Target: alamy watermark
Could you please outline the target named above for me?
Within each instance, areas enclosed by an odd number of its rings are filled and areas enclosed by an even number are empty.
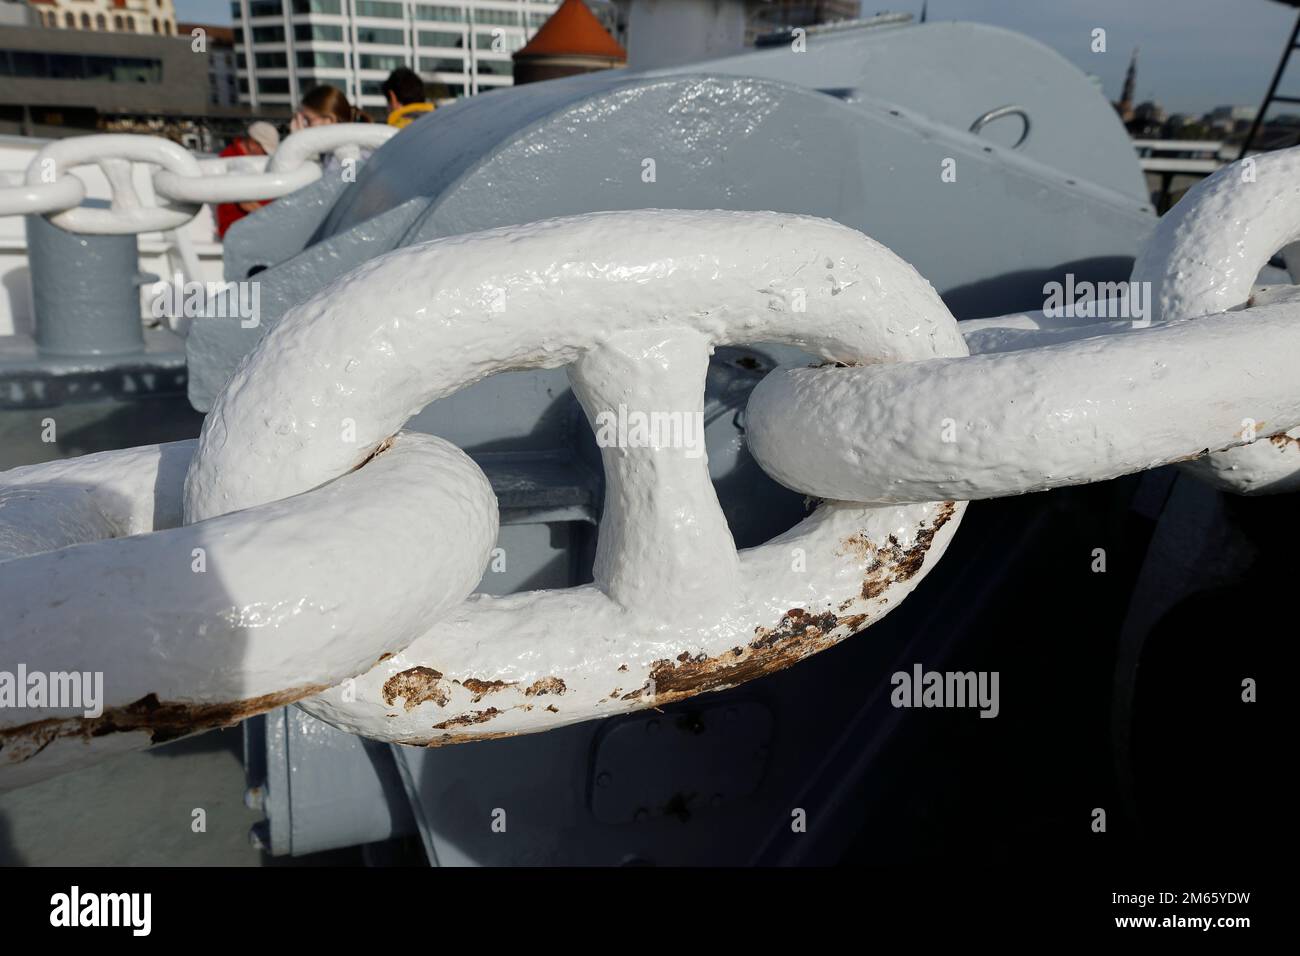
[[[896,671],[890,679],[894,689],[891,693],[891,704],[897,708],[979,708],[981,718],[995,718],[1000,711],[999,696],[999,671],[946,672],[924,671],[922,665],[917,662],[910,671]]]
[[[49,919],[51,926],[61,928],[94,927],[117,927],[130,928],[134,937],[148,936],[151,931],[151,913],[152,895],[148,892],[97,893],[81,891],[79,886],[73,885],[68,893],[56,893],[50,899],[51,911]]]
[[[254,328],[260,324],[260,284],[255,280],[235,282],[210,282],[186,281],[182,274],[176,273],[172,282],[161,280],[149,287],[149,312],[155,319],[174,318],[238,318],[242,328]]]
[[[703,411],[688,412],[676,411],[669,412],[629,410],[625,404],[619,404],[617,411],[609,410],[601,411],[595,416],[596,438],[599,447],[638,448],[683,448],[688,459],[696,459],[703,455],[705,448],[704,434],[705,428]]]
[[[1131,319],[1134,328],[1150,327],[1151,283],[1130,281],[1104,282],[1076,281],[1074,274],[1066,273],[1065,282],[1049,281],[1043,287],[1044,300],[1043,315],[1048,318]]]
[[[81,710],[85,718],[97,718],[103,714],[103,672],[28,671],[25,664],[19,663],[15,672],[0,671],[0,709],[76,708]]]

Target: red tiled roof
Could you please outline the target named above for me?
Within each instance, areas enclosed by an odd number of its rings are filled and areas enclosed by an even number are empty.
[[[572,55],[591,56],[615,59],[626,59],[626,52],[608,32],[597,18],[581,0],[564,0],[563,4],[542,26],[534,36],[515,56],[559,56]]]

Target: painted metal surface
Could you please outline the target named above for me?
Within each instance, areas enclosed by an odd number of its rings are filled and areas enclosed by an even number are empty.
[[[359,468],[305,495],[185,526],[180,525],[182,477],[196,448],[192,441],[111,452],[7,471],[0,476],[0,604],[5,610],[0,659],[23,664],[28,673],[98,673],[102,681],[101,713],[87,716],[85,706],[0,709],[0,786],[16,786],[116,753],[226,724],[317,692],[409,644],[439,612],[465,597],[477,583],[496,537],[496,501],[482,472],[459,449],[431,436],[401,434]],[[436,555],[422,553],[428,540],[442,541]]]
[[[1128,135],[1109,102],[1082,71],[1055,50],[1021,33],[981,23],[931,21],[926,23],[886,24],[868,29],[807,36],[805,52],[796,52],[791,43],[746,51],[736,56],[704,61],[652,74],[683,72],[755,77],[827,92],[852,102],[875,103],[950,129],[965,131],[986,112],[1012,103],[1026,110],[1034,131],[1016,152],[1079,183],[1090,183],[1147,206],[1148,193]],[[1002,155],[1020,136],[1022,121],[1012,118],[990,124],[977,139]],[[864,229],[894,248],[895,244],[876,229]],[[930,276],[927,265],[904,255]]]
[[[140,196],[131,174],[131,162],[154,163],[179,175],[195,177],[201,174],[196,159],[180,145],[159,137],[124,134],[102,134],[58,140],[50,143],[35,156],[26,173],[26,188],[45,191],[49,196],[65,200],[76,194],[76,201],[46,213],[54,226],[84,234],[120,234],[176,229],[197,215],[198,207],[195,203],[175,203],[161,197]],[[85,190],[80,181],[68,175],[70,168],[90,163],[98,164],[108,179],[113,192],[112,207],[106,210],[79,206]],[[0,215],[11,211],[9,190],[0,190]]]
[[[1300,206],[1295,185],[1300,174],[1300,147],[1242,159],[1197,184],[1163,218],[1135,264],[1131,279],[1152,284],[1153,322],[1165,322],[1239,308],[1248,303],[1255,278],[1275,253],[1300,240]],[[1223,489],[1242,494],[1271,493],[1300,490],[1300,428],[1285,416],[1270,415],[1267,408],[1246,407],[1245,411],[1263,440],[1217,454],[1187,466],[1199,477]],[[1294,367],[1284,380],[1295,381]]]
[[[385,170],[364,180],[364,191],[326,177],[234,227],[227,277],[246,278],[255,270],[263,286],[265,323],[251,332],[230,321],[205,320],[189,342],[196,406],[207,409],[218,396],[238,362],[268,327],[299,322],[298,307],[329,282],[400,246],[412,247],[410,262],[418,260],[415,244],[447,235],[589,209],[659,205],[807,210],[842,219],[846,209],[865,210],[859,226],[897,246],[946,294],[953,312],[975,314],[1021,305],[1038,297],[1043,278],[1072,268],[1082,276],[1091,268],[1117,279],[1153,221],[1142,209],[1141,188],[1127,189],[1128,167],[1108,151],[1113,136],[1079,119],[1097,111],[1095,102],[1082,111],[1063,108],[1050,58],[1024,59],[1043,69],[1036,82],[1050,112],[1025,104],[1036,134],[1024,144],[1030,163],[1007,158],[1000,134],[1004,126],[1014,132],[1017,121],[993,124],[985,132],[991,141],[972,145],[963,133],[967,99],[985,108],[998,105],[997,84],[973,84],[956,77],[923,88],[903,106],[887,91],[924,63],[941,73],[958,69],[957,61],[943,63],[943,48],[917,48],[902,31],[896,33],[898,55],[882,42],[865,58],[857,47],[817,48],[814,57],[797,58],[782,50],[748,75],[735,63],[716,70],[726,76],[663,77],[661,82],[631,81],[615,90],[603,87],[609,77],[551,84],[545,94],[523,90],[501,97],[439,111],[439,132],[418,143],[400,139],[377,155]],[[869,594],[899,598],[931,567],[954,530],[962,505],[943,523],[944,511],[882,507],[871,510],[871,520],[856,518],[857,506],[827,505],[803,528],[765,547],[737,552],[728,539],[741,538],[735,514],[723,523],[707,479],[719,475],[712,441],[708,461],[678,460],[659,451],[603,449],[606,467],[615,480],[609,492],[597,584],[557,594],[534,591],[509,597],[476,597],[420,631],[428,631],[406,650],[356,680],[330,690],[306,706],[341,725],[382,738],[432,744],[526,732],[712,690],[780,668],[870,622],[855,620],[861,612],[877,619],[886,608],[867,599]],[[287,392],[261,388],[259,377],[245,377],[237,387],[250,389],[233,427],[283,431],[269,442],[285,442],[286,450],[271,469],[302,455],[303,471],[288,470],[283,485],[304,490],[333,476],[357,459],[320,453],[350,415],[377,439],[404,410],[384,395],[367,409],[365,401],[391,383],[442,396],[412,421],[417,428],[438,433],[467,448],[479,447],[478,460],[498,493],[503,525],[515,520],[519,539],[503,533],[497,542],[511,557],[510,589],[565,584],[565,572],[538,557],[545,549],[522,535],[536,531],[550,537],[547,559],[575,549],[555,529],[590,522],[591,488],[585,483],[583,463],[566,457],[561,462],[540,445],[581,445],[585,439],[569,433],[575,407],[559,365],[573,358],[572,383],[589,415],[621,403],[672,402],[692,411],[700,401],[708,418],[719,362],[700,358],[714,340],[696,328],[698,306],[674,298],[661,314],[638,313],[658,331],[602,325],[600,341],[587,341],[583,354],[566,353],[564,344],[528,338],[537,330],[503,323],[502,313],[518,320],[509,305],[512,293],[537,277],[517,274],[494,288],[486,281],[479,290],[451,289],[462,296],[458,321],[476,307],[483,327],[498,321],[516,333],[510,340],[471,333],[471,340],[446,339],[476,354],[480,372],[493,359],[513,361],[530,344],[543,353],[542,366],[492,376],[449,396],[422,379],[424,370],[403,368],[403,375],[366,378],[360,387],[345,374],[350,349],[414,342],[363,320],[349,327],[355,339],[301,341],[292,335],[275,341],[304,347],[294,357],[311,359],[307,346],[325,345],[327,370],[307,379],[321,410],[297,405],[269,415],[250,399],[257,394],[281,404]],[[1019,395],[1028,380],[1044,400],[1026,417],[1002,415],[999,448],[986,441],[979,445],[981,472],[968,480],[941,476],[965,465],[938,457],[929,473],[905,479],[908,496],[931,494],[923,500],[1012,493],[1065,483],[1059,477],[1077,465],[1100,477],[1167,459],[1174,447],[1196,446],[1196,434],[1218,435],[1233,425],[1232,403],[1244,397],[1236,382],[1220,390],[1228,398],[1192,422],[1158,432],[1152,443],[1123,421],[1158,408],[1179,416],[1178,396],[1196,405],[1211,378],[1195,381],[1207,365],[1194,349],[1212,347],[1224,366],[1259,360],[1259,345],[1232,339],[1231,316],[1215,315],[1191,332],[1184,322],[1125,342],[1093,341],[1069,353],[1019,354],[960,360],[936,358],[914,343],[887,356],[906,360],[906,365],[806,370],[806,381],[897,382],[911,399],[920,382],[935,399],[916,413],[958,402],[972,417],[993,402],[996,383]],[[465,793],[477,784],[481,795],[501,793],[500,765],[515,760],[553,769],[566,755],[580,763],[598,731],[589,725],[570,727],[538,739],[489,745],[516,749],[481,753],[485,748],[394,749],[431,855],[461,852],[462,831],[468,830]],[[328,846],[334,820],[348,816],[349,801],[377,801],[375,781],[357,759],[324,765],[346,749],[355,759],[360,741],[295,712],[294,718],[319,731],[309,738],[320,747],[292,768],[285,753],[273,757],[288,771],[315,768],[300,774],[300,799],[310,808],[316,797],[338,792],[338,773],[357,775],[357,789],[310,825],[302,818],[281,849],[304,852]],[[9,555],[23,562],[28,555],[112,535],[118,527],[74,486],[11,499],[9,517],[28,515],[21,528],[11,528]],[[219,493],[228,476],[244,502],[263,499],[265,478],[252,473],[261,459],[235,452],[195,497],[213,515],[230,506]],[[871,467],[848,470],[855,498],[861,493],[865,472],[892,494],[900,491],[876,446],[863,441],[876,419],[854,414],[849,438]],[[1287,378],[1276,355],[1268,355],[1246,394],[1280,415],[1291,414],[1295,404],[1278,384]],[[1099,389],[1107,374],[1118,398],[1108,408],[1085,408],[1093,417],[1062,422],[1048,407],[1066,408],[1071,384]],[[1131,397],[1126,411],[1119,396],[1136,383],[1157,377],[1150,366],[1171,343],[1183,345],[1155,402]],[[423,284],[377,260],[368,267],[403,304],[422,289],[438,294],[452,283]],[[1046,142],[1101,154],[1078,166],[1094,182],[1071,182],[1074,167],[1059,166],[1033,151]],[[1009,351],[1011,323],[1000,327],[964,328],[971,351]],[[841,467],[837,463],[825,469],[796,457],[783,479],[805,491]],[[877,429],[898,446],[900,429],[915,429],[914,437],[932,433],[896,406],[877,406],[893,426]],[[934,210],[941,227],[915,228],[921,217],[902,218],[911,199],[938,194],[944,204]],[[878,342],[848,337],[836,348],[818,353],[852,363],[872,356]],[[1249,318],[1252,334],[1277,330],[1290,349],[1295,335],[1282,329],[1281,310],[1255,309]],[[800,555],[837,541],[850,551],[805,572],[795,572]],[[957,157],[959,174],[950,195],[928,180],[937,159]],[[364,314],[389,298],[362,294],[359,286],[336,317]],[[355,830],[358,840],[385,836],[397,816],[378,813]],[[432,374],[445,390],[455,383],[454,355],[438,354]],[[808,421],[797,420],[785,431],[767,427],[778,447],[792,436],[807,438]],[[728,611],[711,624],[705,599],[710,593],[729,597]],[[824,599],[834,620],[810,611],[824,595],[857,591],[857,602]],[[1116,430],[1124,441],[1099,444],[1087,425],[1099,423]],[[1010,206],[1002,213],[987,202],[991,185],[1011,191]],[[751,438],[772,422],[756,402],[747,421]],[[525,314],[555,321],[554,307],[568,313],[569,303],[554,301]],[[649,183],[640,178],[644,158],[659,158],[659,178]],[[1067,137],[1047,134],[1060,117],[1079,124]],[[915,182],[896,196],[878,186],[908,178],[915,171]],[[1009,82],[1011,57],[986,68]],[[540,838],[514,851],[525,863],[544,841]],[[441,538],[423,544],[417,560],[442,551]],[[621,657],[610,646],[614,638],[627,641],[635,653]],[[626,311],[617,295],[600,300],[607,312]],[[682,144],[666,163],[655,142]],[[1021,275],[1005,269],[1018,258],[1035,266]],[[498,267],[515,264],[515,249],[498,252]],[[136,733],[103,737],[96,746],[111,747]],[[690,246],[683,244],[657,261],[674,263]],[[992,231],[1017,248],[1003,250],[987,240]],[[989,217],[1003,214],[1018,231],[1011,234]],[[917,294],[924,311],[934,305],[933,292]],[[811,462],[829,453],[809,440]],[[616,695],[594,682],[613,675]],[[1058,223],[1067,215],[1080,230],[1061,230]],[[743,500],[751,512],[760,493],[748,492]],[[684,536],[697,546],[661,546]],[[952,317],[936,311],[935,324],[946,328]],[[785,76],[789,70],[806,71],[806,83]],[[58,517],[44,526],[31,517],[38,513]],[[403,193],[436,176],[435,187]],[[1039,460],[1034,460],[1031,442],[1044,441]],[[838,421],[845,409],[833,406],[825,413]],[[961,271],[970,265],[975,279],[963,282]],[[277,804],[274,813],[288,816],[287,801]],[[282,384],[300,382],[295,367]],[[337,225],[345,211],[356,225]],[[648,376],[649,367],[662,374],[662,382]],[[754,633],[755,614],[767,622]],[[686,521],[681,511],[693,511],[698,520]],[[1056,331],[1073,338],[1079,327]],[[500,449],[528,445],[522,454]],[[262,363],[263,374],[282,374]],[[772,376],[772,389],[788,376]],[[428,357],[415,349],[405,358]],[[861,168],[860,182],[848,171]],[[810,205],[799,204],[800,189]],[[967,406],[972,397],[986,405]],[[547,276],[544,264],[532,271]],[[327,307],[317,316],[336,315]]]
[[[999,497],[1103,480],[1255,441],[1272,445],[1261,431],[1258,436],[1243,419],[1289,425],[1300,423],[1300,392],[1294,381],[1295,356],[1300,353],[1300,292],[1269,306],[1033,348],[898,366],[777,370],[755,389],[750,401],[748,438],[753,455],[777,480],[821,496],[885,502]]]
[[[59,228],[40,216],[27,216],[26,233],[34,308],[40,319],[34,330],[35,347],[39,355],[70,357],[119,356],[143,353],[145,344],[140,314],[140,286],[145,278],[138,270],[139,252],[135,235],[102,235],[80,236]],[[69,269],[69,262],[77,262],[77,268]]]
[[[23,186],[0,186],[0,215],[43,214],[57,227],[86,235],[121,235],[178,229],[198,215],[202,204],[275,199],[305,187],[323,175],[319,155],[332,152],[338,160],[355,163],[368,151],[379,147],[399,131],[386,125],[355,123],[301,129],[287,138],[261,169],[255,158],[199,161],[184,148],[162,137],[130,134],[98,134],[53,141],[40,150],[29,165]],[[92,163],[100,166],[112,189],[110,209],[82,206],[86,188],[69,170]],[[152,176],[149,189],[142,193],[133,174],[133,163],[159,168]]]
[[[161,195],[175,200],[214,203],[246,201],[252,199],[277,199],[303,188],[321,177],[322,169],[317,157],[328,152],[355,161],[360,157],[359,150],[373,150],[384,144],[399,131],[395,128],[380,124],[350,123],[307,128],[292,133],[264,164],[265,170],[247,170],[247,164],[203,167],[201,177],[182,175],[163,169],[154,176],[155,187]]]
[[[801,86],[747,77],[716,75],[621,76],[616,73],[525,86],[495,101],[457,103],[410,127],[373,156],[325,219],[317,239],[344,240],[355,228],[383,238],[378,251],[477,230],[593,211],[644,208],[772,210],[825,216],[872,235],[925,274],[959,317],[996,314],[1041,304],[1043,283],[1068,271],[1089,279],[1122,279],[1155,220],[1142,201],[1079,179],[966,131],[949,127],[868,98],[850,103]],[[195,379],[190,400],[204,410],[237,363],[277,318],[272,315],[254,330],[207,322],[196,327],[187,346]],[[421,203],[415,222],[380,231],[374,217]],[[302,295],[316,291],[313,279],[336,275],[323,258],[296,282]],[[956,181],[943,182],[945,160],[952,160]],[[274,232],[274,205],[262,227]],[[924,229],[916,211],[926,210]]]
[[[186,517],[196,520],[295,494],[353,466],[421,407],[495,371],[568,365],[576,391],[594,425],[614,411],[701,417],[707,356],[712,347],[750,341],[784,342],[834,361],[897,361],[964,352],[964,343],[931,286],[892,253],[853,230],[822,220],[773,213],[643,211],[563,219],[463,236],[398,250],[369,263],[289,313],[242,364],[209,414],[186,488]],[[647,706],[735,684],[785,666],[860,630],[902,600],[943,551],[962,510],[951,502],[873,509],[831,502],[775,542],[737,553],[698,446],[634,447],[619,442],[602,447],[607,485],[593,587],[476,599],[438,623],[402,654],[304,706],[337,726],[383,739],[418,743],[532,731]],[[286,355],[314,356],[297,376],[267,374]],[[334,437],[337,421],[356,422],[356,446],[343,446]],[[268,467],[255,477],[237,463],[256,459]]]

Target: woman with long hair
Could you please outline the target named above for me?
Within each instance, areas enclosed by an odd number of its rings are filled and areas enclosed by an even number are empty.
[[[374,120],[363,111],[352,106],[343,92],[331,85],[319,85],[306,92],[290,124],[290,133],[304,129],[327,125],[351,123],[370,123]],[[335,153],[322,158],[323,170],[328,173],[338,169],[342,162]],[[374,150],[362,149],[355,152],[358,159],[368,159]]]
[[[367,114],[351,105],[344,93],[337,88],[329,85],[318,85],[310,90],[302,99],[299,107],[290,124],[291,131],[312,127],[337,123],[368,122],[373,121]]]

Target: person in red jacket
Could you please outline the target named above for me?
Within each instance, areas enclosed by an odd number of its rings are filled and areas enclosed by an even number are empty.
[[[253,155],[270,155],[277,149],[280,141],[279,133],[273,125],[264,121],[257,121],[249,125],[247,136],[237,138],[218,155],[222,157]],[[235,222],[269,202],[267,200],[236,203],[223,203],[216,206],[217,236],[222,239],[226,232]]]

